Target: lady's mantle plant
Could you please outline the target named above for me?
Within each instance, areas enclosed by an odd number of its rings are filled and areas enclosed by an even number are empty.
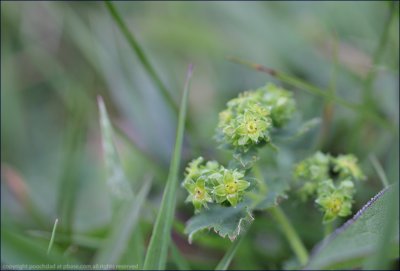
[[[353,182],[366,179],[358,165],[357,157],[350,155],[341,155],[334,157],[328,154],[317,152],[312,156],[302,161],[295,166],[294,175],[295,179],[300,180],[301,187],[299,193],[302,199],[306,200],[310,197],[314,197],[316,202],[324,213],[323,221],[326,223],[332,221],[338,217],[345,217],[351,214],[351,209],[355,190]]]
[[[270,133],[271,129],[277,129],[285,125],[291,118],[295,110],[295,103],[291,92],[278,87],[272,84],[269,84],[264,87],[251,91],[242,92],[238,97],[231,100],[227,103],[227,108],[219,114],[219,121],[216,133],[217,141],[225,148],[233,150],[236,156],[241,156],[262,146],[271,142]],[[214,203],[226,206],[231,206],[235,207],[243,198],[246,191],[251,187],[251,183],[245,179],[246,171],[250,168],[231,166],[234,168],[226,168],[215,161],[210,161],[204,164],[204,159],[200,157],[190,162],[186,170],[185,178],[183,184],[189,194],[187,201],[192,202],[195,208],[195,212],[199,213],[203,207],[207,208],[209,203]],[[236,165],[234,162],[230,165]]]
[[[215,161],[205,161],[201,156],[189,163],[186,169],[185,178],[182,184],[188,193],[187,201],[193,204],[195,211],[195,215],[188,223],[186,230],[190,241],[194,233],[206,228],[212,228],[222,236],[228,235],[231,239],[236,238],[242,228],[242,223],[253,209],[262,210],[273,207],[270,211],[279,223],[285,224],[284,229],[293,228],[283,212],[276,206],[278,197],[283,196],[284,190],[275,184],[267,187],[268,180],[264,180],[262,176],[257,174],[255,163],[258,159],[258,150],[263,146],[273,146],[275,132],[287,125],[296,112],[296,106],[292,93],[272,84],[269,84],[258,89],[244,92],[227,103],[227,107],[219,115],[219,121],[216,130],[216,139],[222,148],[232,151],[232,158],[226,167]],[[354,192],[354,181],[364,179],[355,157],[351,155],[342,155],[335,157],[318,152],[296,165],[294,174],[300,186],[299,193],[304,200],[314,196],[316,202],[324,212],[324,222],[329,222],[339,216],[345,216],[350,215]],[[307,253],[297,235],[293,236],[294,229],[287,233],[288,239],[295,251],[300,263],[304,265],[307,260]],[[258,181],[253,178],[252,174],[258,177]]]

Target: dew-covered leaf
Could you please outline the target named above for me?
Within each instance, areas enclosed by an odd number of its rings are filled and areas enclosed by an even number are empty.
[[[314,270],[339,268],[352,268],[362,266],[362,261],[374,253],[384,232],[385,225],[391,221],[396,222],[396,233],[394,237],[387,245],[391,247],[389,253],[392,258],[398,256],[399,250],[399,216],[398,212],[392,213],[388,211],[390,205],[397,204],[394,196],[398,193],[398,186],[391,186],[389,189],[381,191],[366,204],[356,215],[337,230],[319,245],[315,249],[306,270]]]

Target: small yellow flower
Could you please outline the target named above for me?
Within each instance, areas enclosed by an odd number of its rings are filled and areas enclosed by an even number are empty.
[[[323,222],[326,223],[331,221],[335,219],[339,216],[341,217],[345,217],[351,214],[351,207],[352,205],[351,200],[347,199],[343,194],[338,191],[334,191],[333,193],[319,197],[316,201],[316,203],[320,205],[322,208],[325,214],[324,215]]]
[[[260,118],[259,116],[249,112],[246,112],[243,117],[239,117],[239,125],[237,129],[237,133],[239,136],[238,145],[242,146],[250,143],[254,143],[256,144],[264,140],[268,140],[268,136],[267,131],[270,126],[270,122],[264,118]]]
[[[359,167],[357,158],[353,155],[349,154],[350,155],[339,155],[337,158],[333,159],[334,167],[334,171],[339,173],[339,177],[343,179],[348,178],[353,178],[356,180],[363,180],[366,178]]]
[[[218,201],[221,202],[228,200],[232,206],[236,206],[240,199],[241,195],[250,185],[250,183],[242,179],[245,175],[242,173],[237,171],[233,171],[225,169],[224,174],[222,179],[222,183],[214,188],[213,193],[218,197]]]
[[[212,199],[207,190],[205,186],[205,180],[200,178],[195,182],[189,180],[184,183],[184,187],[186,188],[189,193],[189,195],[186,201],[190,201],[194,204],[195,209],[197,213],[201,208],[203,205],[206,209],[207,208],[207,204],[208,202],[212,202]]]

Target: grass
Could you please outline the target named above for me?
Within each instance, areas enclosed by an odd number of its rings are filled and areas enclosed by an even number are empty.
[[[167,259],[167,255],[170,241],[170,234],[174,217],[176,200],[176,192],[178,184],[178,172],[181,159],[181,155],[183,140],[185,119],[187,108],[188,98],[188,94],[190,86],[190,80],[192,75],[193,69],[192,65],[190,65],[187,72],[183,94],[180,108],[178,124],[176,135],[175,146],[171,162],[170,169],[163,196],[159,212],[156,219],[146,256],[144,264],[144,269],[148,270],[161,269],[165,269]]]
[[[119,14],[111,1],[105,1],[105,4],[112,17],[125,37],[133,51],[135,52],[146,71],[153,81],[157,86],[160,92],[170,107],[176,112],[178,112],[178,108],[173,99],[170,92],[166,88],[158,74],[156,72],[154,67],[150,63],[149,59],[140,45],[136,40],[132,32],[128,28],[121,16]]]
[[[58,223],[58,219],[56,219],[54,224],[50,240],[49,245],[47,250],[47,254],[49,254],[51,251],[54,241],[56,231]]]

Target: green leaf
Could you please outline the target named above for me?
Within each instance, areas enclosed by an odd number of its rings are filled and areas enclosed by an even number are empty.
[[[239,234],[252,222],[253,218],[247,207],[248,202],[243,202],[234,207],[225,207],[215,204],[210,205],[209,209],[206,209],[201,212],[193,217],[187,222],[185,230],[185,234],[188,234],[189,243],[192,243],[193,238],[195,234],[205,229],[212,229],[222,237],[225,238],[227,235],[232,241],[236,239]]]
[[[238,238],[236,239],[224,256],[218,264],[215,269],[216,270],[227,270],[232,260],[244,238],[245,234],[243,234]]]
[[[372,256],[367,258],[364,262],[363,270],[384,270],[389,269],[392,260],[399,255],[398,237],[399,233],[399,191],[399,187],[397,182],[394,186],[395,192],[390,193],[387,200],[390,204],[385,206],[386,207],[385,214],[386,218],[385,224],[382,228],[379,240],[375,245],[375,252]],[[393,247],[389,245],[393,239],[396,240],[396,233],[397,235],[397,247],[393,248]],[[392,253],[395,251],[395,254]]]
[[[252,200],[252,209],[259,210],[265,210],[272,207],[278,206],[280,201],[287,198],[286,191],[289,190],[289,183],[285,179],[268,177],[264,178],[263,173],[258,165],[255,165],[252,170],[258,182],[258,184],[255,189],[246,195]]]
[[[111,232],[106,240],[104,241],[95,258],[94,263],[103,264],[118,264],[127,247],[130,240],[138,223],[141,210],[151,186],[151,179],[146,179],[140,191],[136,197],[131,198],[131,200],[125,203],[120,210],[119,215],[114,222]]]
[[[189,87],[190,87],[190,79],[192,75],[193,68],[190,64],[187,74],[180,108],[176,137],[175,146],[168,177],[163,196],[159,212],[156,219],[146,256],[144,265],[144,269],[165,269],[172,225],[175,209],[176,192],[178,184],[178,175],[183,139],[185,120],[187,108]]]
[[[100,115],[100,122],[102,137],[102,141],[103,149],[107,170],[108,175],[107,184],[110,190],[111,196],[116,199],[127,199],[132,197],[133,195],[130,185],[126,178],[118,153],[113,140],[113,131],[111,123],[109,119],[103,99],[98,95],[98,104]]]
[[[230,161],[229,168],[233,169],[237,169],[237,168],[245,170],[250,169],[259,159],[258,152],[257,154],[257,150],[255,147],[251,148],[246,152],[236,151],[233,153],[234,160]]]
[[[388,221],[396,220],[396,236],[385,245],[390,248],[389,254],[393,259],[398,255],[399,237],[398,232],[399,224],[399,212],[389,213],[388,208],[397,201],[393,201],[393,195],[398,192],[398,186],[392,186],[387,189],[380,192],[367,203],[353,218],[348,221],[320,244],[316,248],[313,253],[306,270],[342,268],[353,268],[362,266],[362,261],[375,253],[376,247],[383,234],[383,229]]]

